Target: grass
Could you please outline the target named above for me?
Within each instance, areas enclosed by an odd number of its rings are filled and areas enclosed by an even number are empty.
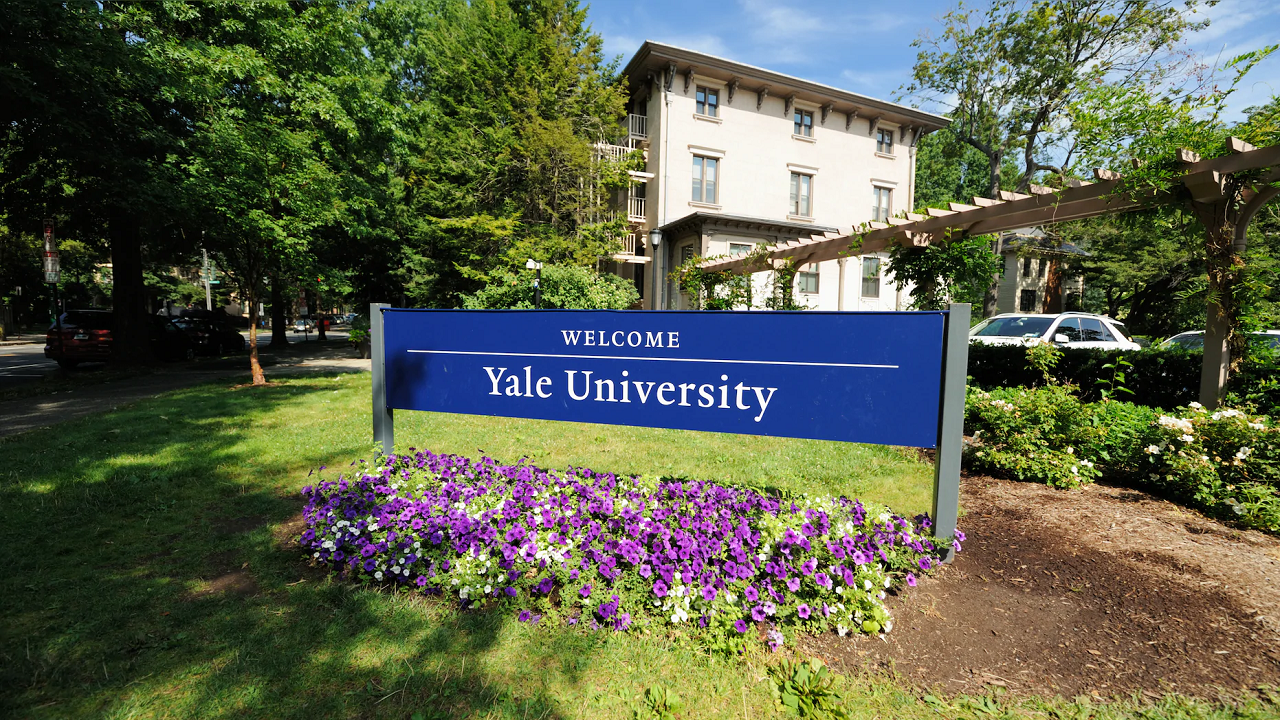
[[[165,395],[115,412],[0,441],[0,608],[0,717],[27,718],[445,718],[624,718],[645,710],[643,691],[652,686],[668,687],[685,699],[692,717],[759,718],[775,716],[762,655],[738,662],[719,661],[671,636],[578,632],[526,625],[499,613],[462,613],[443,603],[342,585],[310,569],[284,543],[301,504],[297,492],[311,469],[369,455],[368,375],[291,379],[263,389],[204,386]],[[396,428],[403,444],[473,454],[478,448],[507,461],[525,453],[540,463],[726,479],[762,486],[856,494],[909,511],[928,505],[930,468],[893,449],[681,432],[405,413]],[[1141,704],[1093,705],[1057,701],[960,698],[927,700],[888,677],[868,675],[841,680],[854,718],[1020,717],[1130,718]],[[1273,718],[1274,704],[1235,709],[1170,698],[1161,705],[1141,705],[1142,718]]]

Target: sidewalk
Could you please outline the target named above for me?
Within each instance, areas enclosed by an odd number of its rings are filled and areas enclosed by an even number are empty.
[[[0,346],[30,344],[44,343],[46,338],[45,334],[26,333],[11,335],[0,341]]]
[[[200,364],[165,367],[154,373],[75,387],[52,393],[0,401],[0,438],[111,410],[121,405],[157,396],[163,393],[215,380],[232,379],[242,382],[250,382],[249,357],[244,354]],[[358,359],[345,343],[320,345],[312,342],[296,344],[275,352],[260,351],[260,358],[268,378],[314,372],[368,372],[371,361]]]

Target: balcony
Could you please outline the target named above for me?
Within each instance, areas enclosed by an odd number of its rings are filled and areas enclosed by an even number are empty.
[[[636,254],[637,249],[643,249],[643,242],[644,234],[640,232],[633,232],[623,236],[623,246],[621,252],[612,255],[612,259],[617,262],[625,263],[642,264],[651,262],[651,257]]]
[[[595,147],[597,158],[602,159],[607,159],[620,162],[624,158],[633,150],[625,146],[602,143],[596,143]]]
[[[644,140],[648,138],[647,127],[647,117],[643,115],[628,114],[628,141],[640,140]],[[631,143],[633,147],[635,143]]]
[[[635,223],[644,223],[647,219],[645,202],[645,198],[631,195],[628,198],[628,221]]]

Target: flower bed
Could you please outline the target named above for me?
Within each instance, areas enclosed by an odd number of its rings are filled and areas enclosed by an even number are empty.
[[[654,623],[695,627],[722,649],[741,649],[754,625],[771,625],[766,641],[775,647],[785,641],[782,630],[882,633],[893,628],[883,601],[887,590],[937,566],[941,558],[924,515],[909,521],[882,509],[844,498],[774,497],[746,488],[676,480],[648,481],[573,467],[560,475],[527,464],[501,465],[491,460],[413,451],[380,458],[347,475],[302,490],[308,501],[301,541],[313,560],[358,581],[457,597],[465,607],[497,605],[520,611],[520,620],[535,621],[549,613],[572,625],[579,622],[622,630]]]

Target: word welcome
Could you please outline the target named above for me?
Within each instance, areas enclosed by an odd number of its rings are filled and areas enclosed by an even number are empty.
[[[610,378],[592,378],[594,371],[565,370],[565,390],[569,398],[576,401],[647,404],[652,397],[659,405],[667,406],[738,410],[760,410],[753,420],[760,423],[778,387],[749,386],[743,382],[730,386],[727,373],[720,376],[722,384],[629,380],[630,372],[624,369],[618,382]],[[534,377],[533,365],[522,367],[523,373],[507,374],[507,367],[483,366],[492,387],[488,395],[548,399],[554,396],[554,381],[548,376]]]
[[[614,347],[654,347],[679,348],[679,331],[642,332],[617,330],[612,332],[601,330],[561,330],[565,346],[577,346],[580,340],[584,346]]]

